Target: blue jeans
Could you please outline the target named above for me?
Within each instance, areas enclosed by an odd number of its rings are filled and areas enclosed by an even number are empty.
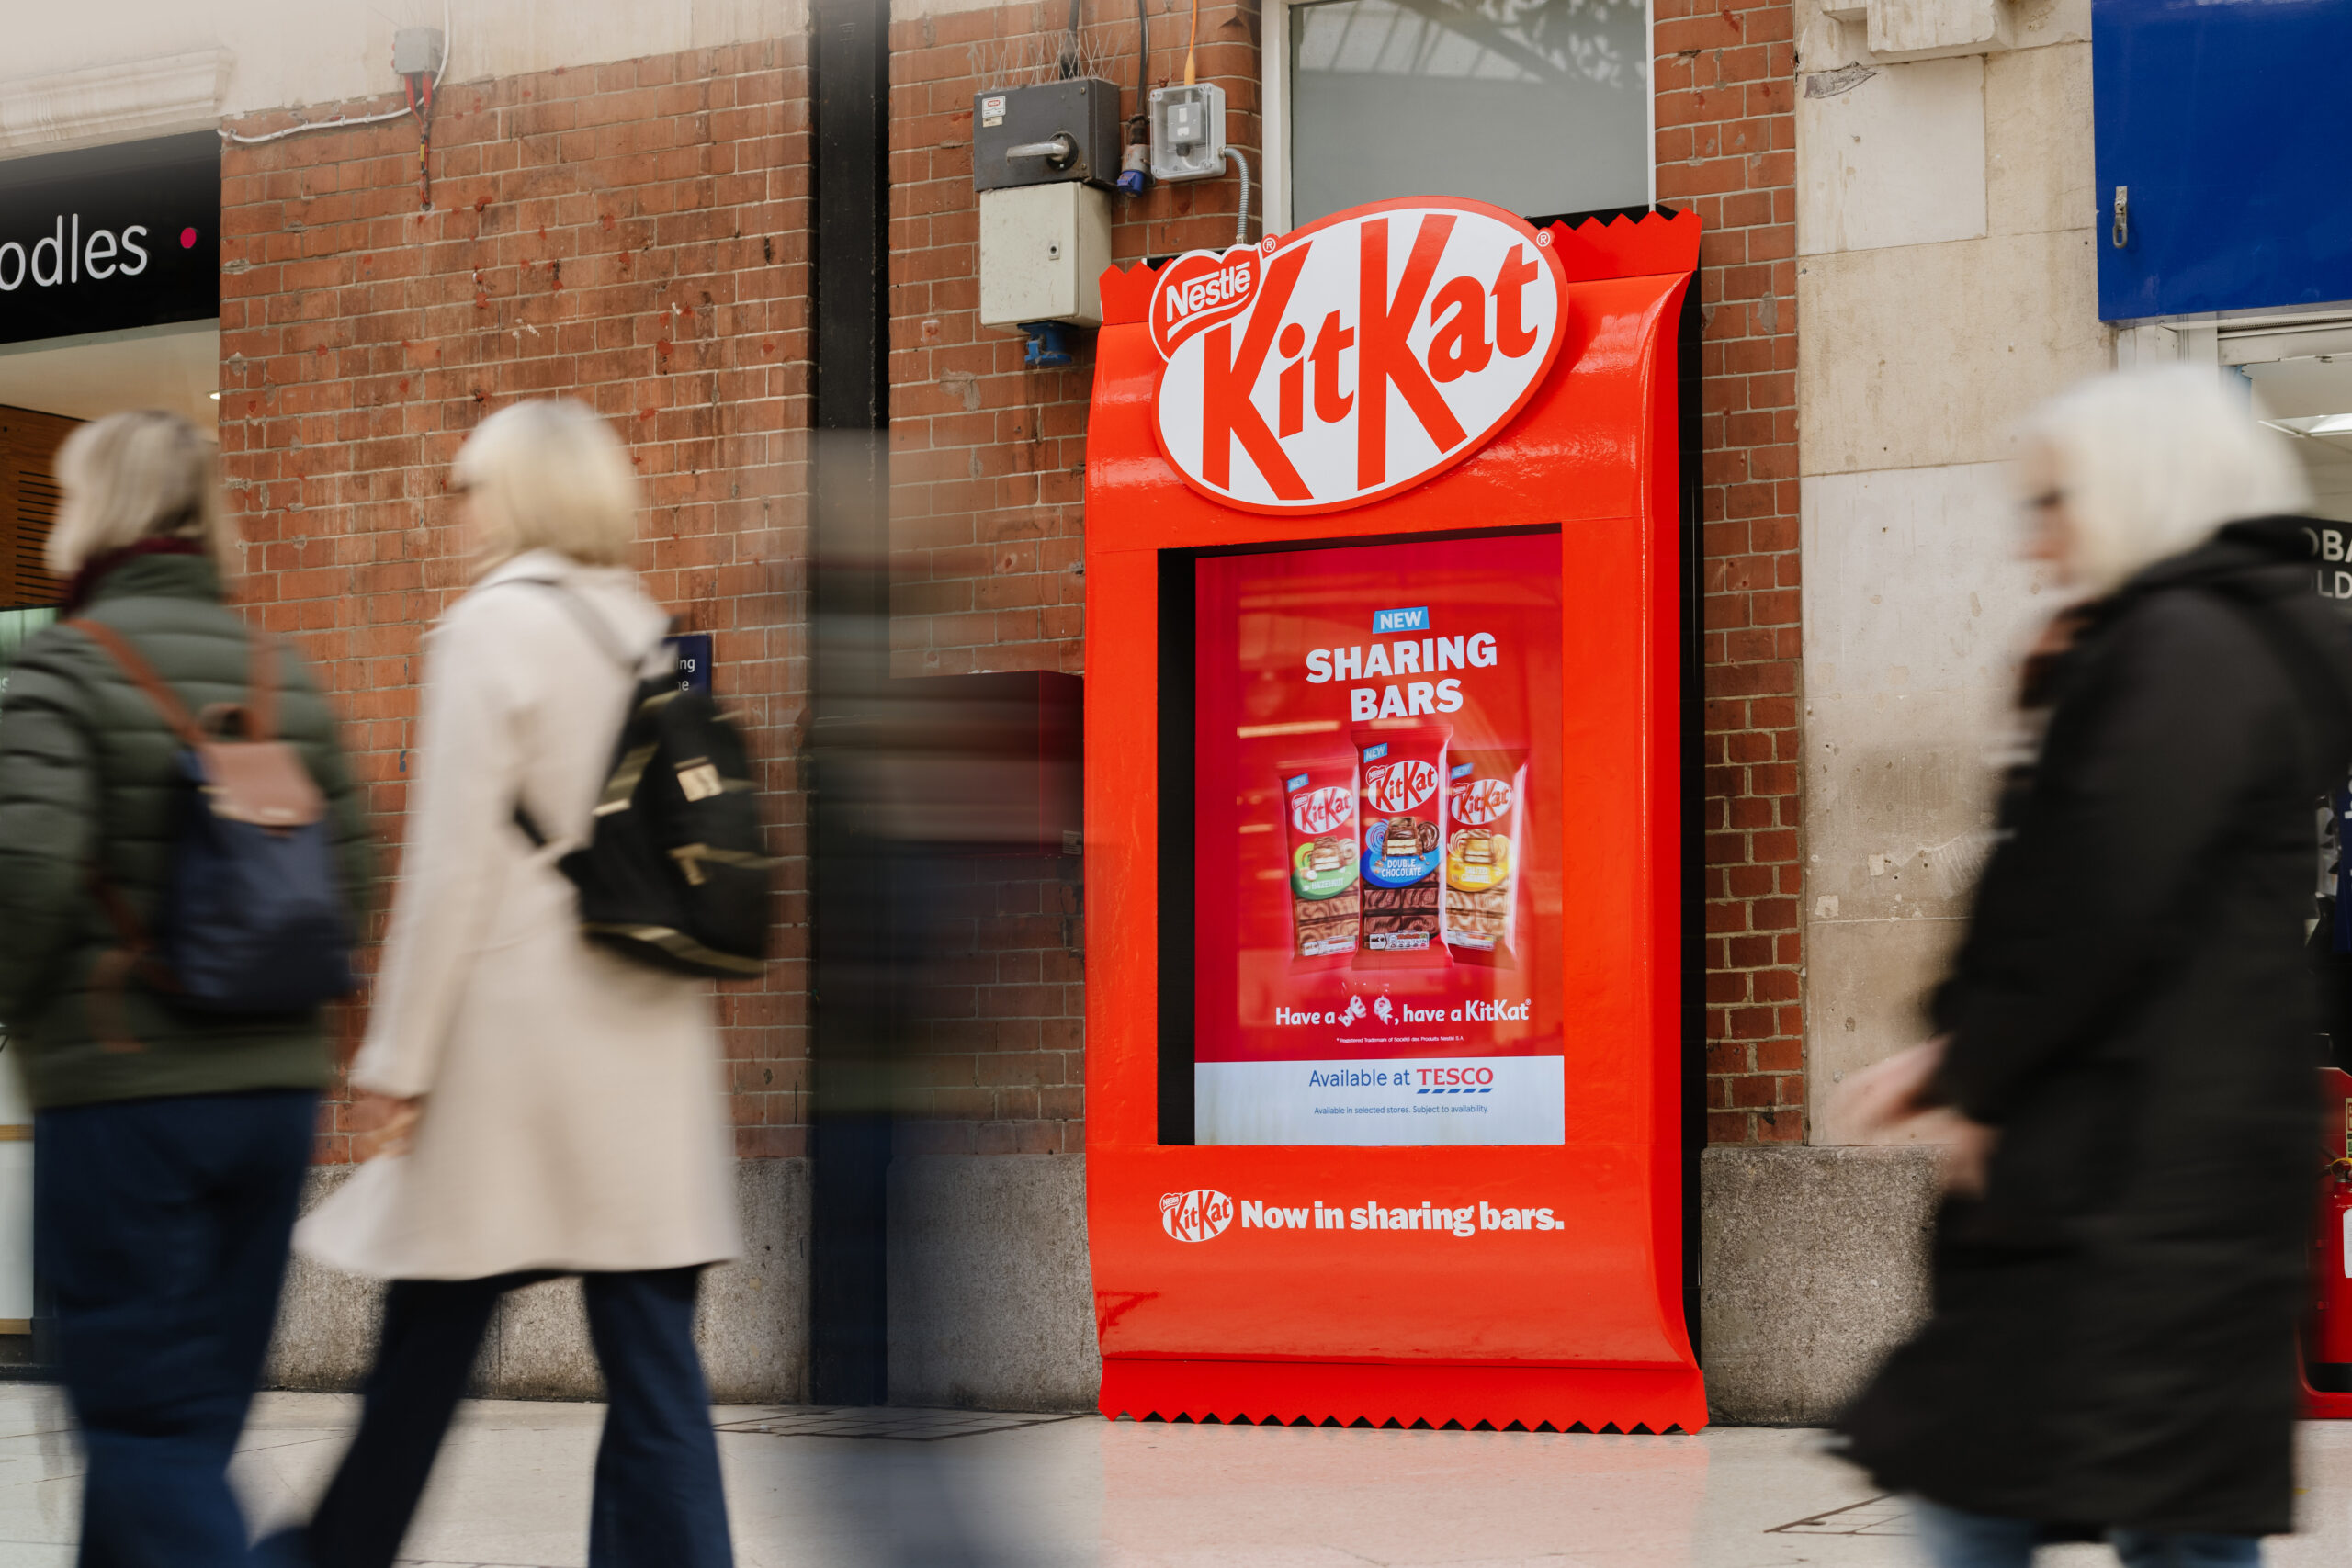
[[[1965,1512],[1914,1496],[1910,1500],[1918,1538],[1935,1568],[2029,1568],[2039,1542],[2040,1528],[2035,1522]],[[2163,1533],[2120,1529],[2109,1532],[2109,1539],[2124,1568],[2257,1568],[2262,1559],[2258,1537],[2188,1533]]]
[[[311,1157],[317,1095],[307,1090],[279,1090],[164,1098],[43,1111],[36,1115],[36,1278],[53,1314],[58,1367],[83,1433],[86,1461],[79,1562],[85,1568],[174,1564],[197,1568],[251,1563],[245,1523],[226,1478],[272,1333],[301,1184]]]
[[[588,1274],[581,1276],[591,1336],[606,1387],[607,1411],[595,1464],[588,1561],[590,1568],[729,1568],[731,1546],[706,1384],[692,1335],[698,1268]],[[365,1387],[361,1425],[310,1524],[263,1541],[257,1555],[262,1562],[322,1568],[390,1568],[410,1523],[499,1301],[510,1290],[554,1276],[530,1272],[465,1280],[394,1280],[387,1292],[381,1340]]]

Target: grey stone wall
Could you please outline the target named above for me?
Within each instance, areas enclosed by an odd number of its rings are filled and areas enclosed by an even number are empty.
[[[723,1403],[792,1403],[806,1399],[808,1326],[809,1175],[807,1159],[741,1159],[736,1168],[746,1254],[705,1274],[695,1332],[714,1400]],[[357,1388],[372,1356],[380,1312],[381,1286],[297,1258],[288,1278],[265,1382],[275,1388],[343,1392]],[[476,1371],[474,1393],[492,1397],[596,1399],[602,1391],[576,1280],[562,1280],[512,1292],[494,1319]],[[314,1168],[304,1198],[305,1213],[348,1178],[348,1168]]]
[[[1731,1425],[1819,1425],[1832,1419],[1887,1354],[1923,1320],[1929,1307],[1929,1235],[1939,1193],[1933,1149],[1795,1146],[1712,1147],[1702,1157],[1702,1352],[1712,1418]]]
[[[1041,1411],[1092,1409],[1101,1380],[1087,1241],[1083,1156],[1002,1155],[978,1156],[932,1156],[894,1160],[888,1178],[888,1392],[892,1404]]]

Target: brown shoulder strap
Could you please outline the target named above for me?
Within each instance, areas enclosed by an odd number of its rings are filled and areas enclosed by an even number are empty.
[[[254,741],[268,741],[276,739],[276,726],[282,665],[277,642],[258,627],[248,628],[250,658],[249,687],[244,708],[245,739]]]
[[[176,736],[191,747],[204,745],[208,739],[201,724],[190,716],[178,697],[127,640],[112,628],[94,619],[80,617],[65,623],[94,639],[140,688]],[[281,666],[277,642],[257,628],[249,630],[249,689],[243,710],[244,739],[257,741],[274,740]]]
[[[66,623],[97,643],[148,698],[175,735],[189,746],[202,746],[207,739],[178,697],[127,640],[108,626],[86,617],[78,617]]]

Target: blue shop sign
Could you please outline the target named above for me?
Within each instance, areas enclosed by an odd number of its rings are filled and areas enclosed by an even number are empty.
[[[679,692],[709,695],[712,692],[712,634],[703,633],[674,636],[667,638],[667,645],[675,658]]]
[[[2344,149],[2352,144],[2352,96],[2343,79],[2352,54],[2352,5],[2343,0],[2093,0],[2099,316],[2108,321],[2222,311],[2278,309],[2352,299],[2352,204],[2342,200]]]

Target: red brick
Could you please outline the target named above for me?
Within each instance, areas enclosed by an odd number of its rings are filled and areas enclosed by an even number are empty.
[[[806,362],[806,120],[783,104],[806,98],[797,41],[760,48],[756,98],[710,73],[736,51],[481,83],[451,94],[435,125],[435,212],[416,217],[413,141],[395,128],[224,150],[223,226],[232,256],[254,265],[224,276],[224,349],[244,359],[223,372],[223,471],[257,558],[242,595],[302,648],[345,710],[353,766],[395,866],[414,714],[417,639],[469,575],[445,504],[447,462],[484,409],[526,393],[571,393],[617,414],[666,335],[693,365]],[[805,553],[805,524],[747,510],[723,528],[709,509],[732,486],[752,496],[799,491],[801,458],[778,448],[777,435],[807,428],[806,375],[726,387],[724,401],[623,428],[662,507],[652,554],[674,558],[646,581],[695,625],[716,618],[719,578],[691,567],[725,558],[739,533],[747,557],[794,558]],[[739,1154],[769,1158],[806,1154],[806,858],[792,858],[785,871],[778,962],[763,979],[719,988]],[[789,756],[778,719],[805,705],[806,660],[735,659],[729,671],[764,754]],[[718,243],[736,231],[781,233],[778,264],[757,288],[738,276],[755,258]],[[613,150],[582,143],[598,163],[580,164],[554,148],[572,126],[613,129]],[[707,105],[756,104],[711,119],[710,138],[680,163],[690,114]],[[798,801],[775,796],[777,842],[797,844]],[[347,1141],[327,1134],[319,1157],[347,1158]],[[595,216],[613,205],[625,218],[609,240]],[[365,1022],[353,1008],[338,1028],[347,1044]],[[634,343],[646,364],[595,352]]]

